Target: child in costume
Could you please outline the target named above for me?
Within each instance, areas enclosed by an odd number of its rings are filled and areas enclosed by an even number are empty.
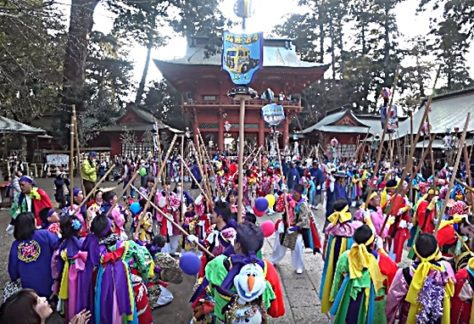
[[[380,204],[381,198],[377,192],[372,192],[369,197],[368,202],[367,211],[364,210],[363,206],[354,214],[354,219],[368,224],[368,220],[364,220],[366,215],[370,216],[370,221],[374,228],[375,234],[383,239],[387,236],[389,227],[392,225],[395,219],[393,216],[389,217],[381,234],[379,235],[383,225],[385,221],[385,216],[382,211]]]
[[[237,239],[230,256],[221,255],[210,261],[206,267],[204,280],[195,292],[191,300],[194,304],[194,322],[198,321],[209,309],[202,306],[212,304],[212,314],[216,322],[235,323],[265,323],[268,315],[274,318],[283,316],[285,312],[280,279],[278,274],[270,262],[259,260],[254,253],[262,248],[264,238],[262,233],[257,226],[248,222],[242,223],[237,226]],[[207,288],[206,297],[208,304],[199,299]]]
[[[154,265],[151,257],[145,247],[142,247],[132,241],[121,241],[114,232],[113,224],[104,213],[93,220],[92,227],[93,234],[99,239],[99,251],[100,263],[98,270],[95,286],[94,317],[96,323],[137,323],[139,314],[143,310],[137,309],[137,305],[134,294],[131,267],[138,269],[139,276],[146,280],[154,275]]]
[[[386,310],[387,320],[389,324],[395,323],[397,319],[401,323],[414,323],[418,322],[429,323],[439,323],[446,324],[450,323],[451,298],[454,293],[454,274],[450,264],[444,261],[440,261],[440,255],[437,240],[432,234],[420,234],[415,242],[414,251],[417,257],[411,266],[398,270],[387,295],[387,305]]]
[[[339,258],[337,265],[331,292],[330,300],[334,303],[331,309],[331,314],[335,316],[334,323],[386,323],[385,308],[385,296],[390,280],[387,279],[387,275],[393,278],[397,268],[396,264],[383,252],[381,247],[382,242],[379,237],[376,241],[376,236],[372,229],[367,225],[363,225],[356,230],[354,234],[354,243],[350,250],[343,252]],[[380,245],[379,249],[375,249],[376,245]]]
[[[343,252],[350,249],[353,243],[353,236],[356,229],[362,225],[362,223],[358,221],[352,220],[352,216],[349,210],[349,206],[346,199],[341,199],[336,201],[335,201],[333,206],[334,212],[328,218],[329,224],[325,230],[326,236],[324,251],[324,266],[321,280],[320,295],[322,313],[328,313],[332,305],[330,298],[330,293],[332,288],[334,275],[338,259]]]
[[[84,294],[83,288],[88,287],[93,282],[84,282],[78,278],[84,275],[85,265],[88,255],[87,251],[82,251],[82,242],[79,236],[82,226],[82,224],[76,216],[70,216],[66,214],[61,219],[60,223],[62,236],[62,240],[58,250],[58,254],[53,262],[55,262],[57,269],[57,278],[59,285],[57,293],[60,301],[59,305],[60,313],[64,314],[65,319],[69,321],[78,313],[83,309],[77,308],[77,302],[81,295]]]

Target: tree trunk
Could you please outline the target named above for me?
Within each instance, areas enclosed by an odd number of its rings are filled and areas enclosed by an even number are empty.
[[[387,87],[389,85],[388,82],[390,79],[389,73],[390,71],[390,65],[389,67],[390,59],[390,45],[389,14],[390,8],[388,2],[386,2],[385,7],[384,33],[384,39],[385,43],[384,46],[384,83]]]
[[[319,53],[319,62],[322,63],[324,62],[324,40],[325,36],[324,27],[324,19],[325,15],[323,7],[323,3],[322,2],[319,6],[319,31],[320,37],[319,42],[320,40]]]
[[[84,102],[86,95],[84,91],[86,60],[88,55],[89,36],[92,30],[93,24],[93,15],[95,8],[100,0],[72,0],[71,5],[70,22],[63,66],[63,85],[61,97],[62,106],[57,113],[56,122],[56,131],[52,133],[60,139],[65,148],[69,143],[69,132],[64,126],[70,124],[71,116],[72,112],[71,107],[74,103],[78,112],[85,111]]]
[[[332,17],[333,16],[329,17],[330,38],[331,44],[331,55],[332,75],[332,79],[335,80],[336,78],[336,70],[335,63],[336,65],[335,50],[335,42],[334,29],[333,24]]]
[[[144,91],[144,89],[148,72],[151,55],[151,51],[153,47],[153,37],[149,37],[149,41],[147,45],[147,53],[145,61],[145,63],[140,82],[138,87],[135,100],[135,104],[137,105],[141,104],[143,98],[142,98]]]

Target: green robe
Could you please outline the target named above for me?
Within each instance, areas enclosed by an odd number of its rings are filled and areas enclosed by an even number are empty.
[[[361,306],[359,309],[357,323],[360,324],[366,324],[368,315],[365,306],[366,297],[364,292],[365,288],[373,287],[370,275],[368,270],[364,269],[362,273],[362,277],[354,279],[349,279],[344,291],[342,299],[337,308],[335,315],[334,323],[339,324],[344,324],[348,315],[349,306],[351,300],[355,301],[360,292],[364,294],[362,298]],[[342,282],[349,273],[349,264],[348,257],[349,251],[345,251],[339,258],[336,268],[330,296],[330,300],[334,301],[341,288]],[[375,323],[379,324],[383,324],[387,323],[385,312],[385,306],[386,302],[385,297],[385,288],[381,288],[376,294],[375,298],[380,300],[375,301],[373,318]]]

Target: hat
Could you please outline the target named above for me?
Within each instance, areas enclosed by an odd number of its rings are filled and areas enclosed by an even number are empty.
[[[398,184],[396,180],[392,179],[386,182],[386,188],[389,189],[394,189],[396,188]]]
[[[90,151],[92,152],[89,152],[88,156],[91,158],[95,158],[97,155],[98,154],[94,151]]]
[[[28,176],[22,176],[21,178],[20,176],[19,182],[22,182],[26,183],[33,184],[34,182],[32,178]]]
[[[73,190],[73,196],[76,197],[83,191],[79,188],[77,187],[74,187]]]
[[[48,211],[47,216],[48,217],[50,217],[57,211],[53,208],[52,208]]]

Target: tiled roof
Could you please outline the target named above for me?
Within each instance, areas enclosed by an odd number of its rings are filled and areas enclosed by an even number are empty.
[[[32,134],[46,134],[46,131],[40,128],[33,127],[11,119],[4,117],[0,116],[0,133],[9,133]]]

